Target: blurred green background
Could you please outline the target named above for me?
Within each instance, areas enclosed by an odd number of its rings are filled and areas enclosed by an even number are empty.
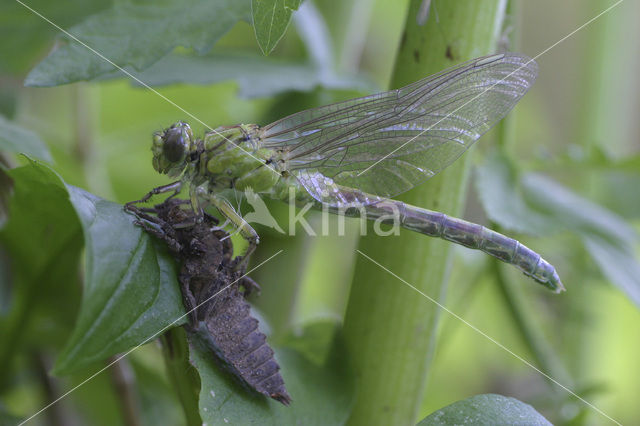
[[[540,75],[534,87],[515,109],[515,144],[508,148],[520,169],[548,175],[587,199],[608,209],[638,229],[640,224],[640,120],[640,51],[639,2],[626,1],[539,57]],[[19,5],[7,0],[0,18],[0,112],[12,122],[39,135],[52,153],[52,167],[65,181],[120,204],[138,198],[150,189],[169,182],[151,168],[150,134],[179,120],[189,120],[198,134],[205,128],[151,91],[131,84],[125,77],[47,88],[23,87],[24,76],[50,51],[56,30]],[[406,13],[407,1],[314,1],[317,16],[307,11],[295,14],[291,27],[268,59],[304,67],[267,69],[257,77],[247,69],[226,74],[224,81],[201,85],[177,83],[157,88],[163,95],[213,127],[243,123],[265,124],[290,113],[387,88]],[[541,238],[522,236],[521,241],[539,251],[558,268],[568,292],[557,297],[534,285],[518,273],[507,269],[504,273],[521,287],[520,300],[570,379],[570,387],[623,424],[635,424],[640,417],[637,401],[640,389],[640,315],[637,305],[606,278],[575,235],[568,231]],[[315,319],[341,319],[347,303],[357,244],[358,223],[348,222],[347,236],[285,237],[257,225],[262,240],[254,264],[286,246],[284,254],[252,275],[262,285],[262,296],[253,301],[269,324],[275,341]],[[533,370],[455,318],[443,312],[436,351],[420,416],[460,399],[480,393],[503,393],[531,403],[551,420],[562,424],[572,418],[575,424],[604,424],[605,419],[589,409],[576,417],[585,407]],[[495,283],[495,274],[487,273],[487,256],[457,247],[446,306],[454,312],[525,359],[532,358]],[[535,57],[615,2],[590,0],[541,1],[521,3],[520,17],[505,27],[504,38],[517,34],[518,51]],[[143,398],[147,411],[180,422],[180,411],[160,402],[172,400],[156,348],[149,344],[129,357],[138,380],[165,390]],[[103,425],[118,421],[108,411],[116,403],[100,390],[107,378],[100,376],[71,397],[76,404]],[[257,68],[260,54],[251,25],[241,21],[215,45],[215,55],[246,54]],[[42,406],[39,392],[26,373],[1,395],[8,412],[27,414]],[[61,10],[75,10],[75,14],[57,15],[52,5],[33,1],[33,6],[66,28],[110,4],[69,0]],[[488,223],[475,186],[470,183],[464,217],[475,222]],[[482,164],[493,145],[493,131],[471,150],[474,164]],[[287,206],[269,205],[282,226],[287,224]],[[323,43],[321,33],[308,22],[326,24],[328,43]],[[3,160],[12,165],[25,163],[20,156],[6,154]],[[559,411],[547,412],[557,399],[565,400]],[[288,90],[297,80],[317,83]],[[321,228],[319,216],[308,215],[314,227]],[[145,74],[163,81],[161,69]],[[282,84],[283,91],[270,92],[268,88]],[[326,72],[348,77],[326,78]],[[29,365],[26,353],[18,365]],[[6,291],[0,306],[9,305]],[[203,75],[204,80],[221,78]]]

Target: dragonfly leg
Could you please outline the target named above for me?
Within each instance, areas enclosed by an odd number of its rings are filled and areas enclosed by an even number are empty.
[[[255,292],[260,295],[261,289],[261,288],[258,283],[257,284],[254,280],[247,276],[244,276],[240,281],[240,285],[244,288],[243,295],[246,298],[251,294]]]
[[[221,231],[226,233],[225,228],[230,222],[230,220],[225,218],[225,221],[221,224],[217,224],[217,225],[212,227],[211,230],[214,231]],[[227,236],[223,237],[223,240],[229,237]]]
[[[257,235],[256,238],[248,240],[249,245],[242,256],[239,256],[234,259],[235,263],[234,268],[236,270],[245,270],[247,266],[248,261],[251,255],[255,250],[259,241]]]
[[[257,233],[244,218],[238,214],[230,203],[224,199],[210,195],[209,195],[208,199],[218,210],[225,218],[229,220],[242,236],[248,241],[249,245],[247,249],[237,262],[234,269],[237,269],[244,266],[249,257],[253,252],[259,242],[259,237]]]
[[[133,205],[127,206],[127,210],[134,214],[137,218],[134,222],[135,225],[139,226],[152,235],[166,242],[166,243],[171,251],[178,252],[182,251],[182,246],[176,238],[174,229],[164,221],[156,216],[153,216],[148,213],[157,213],[157,209],[153,208],[145,208],[141,209]]]
[[[125,210],[132,211],[132,207],[136,204],[141,204],[146,202],[155,195],[172,191],[174,192],[168,199],[175,197],[180,191],[182,186],[182,181],[177,181],[172,183],[162,186],[154,188],[143,197],[139,200],[127,202],[125,205]]]
[[[197,324],[198,320],[198,305],[195,297],[189,286],[189,279],[183,279],[182,276],[179,280],[182,294],[183,298],[183,303],[186,311],[189,317],[190,323],[193,326]]]

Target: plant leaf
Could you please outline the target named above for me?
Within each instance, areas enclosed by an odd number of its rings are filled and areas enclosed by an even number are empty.
[[[17,1],[5,1],[0,3],[0,40],[6,40],[2,45],[1,51],[0,72],[23,76],[47,51],[57,30],[51,24]],[[76,23],[85,17],[109,6],[109,2],[101,0],[60,0],[53,2],[49,0],[29,0],[28,2],[24,2],[27,6],[48,19],[64,28]]]
[[[0,405],[0,424],[5,425],[16,425],[22,423],[24,423],[26,419],[21,417],[18,417],[10,413],[4,405]]]
[[[345,358],[337,357],[332,358],[323,365],[318,365],[291,349],[277,349],[275,356],[281,367],[281,372],[293,401],[290,406],[286,407],[277,402],[251,392],[241,386],[215,363],[208,351],[200,342],[192,338],[190,344],[190,351],[192,363],[199,372],[201,381],[200,400],[200,414],[203,422],[209,425],[244,424],[278,425],[287,424],[321,425],[346,423],[354,397],[354,384],[352,375],[345,371],[344,362]]]
[[[539,174],[531,173],[522,177],[521,185],[529,204],[538,211],[548,215],[549,219],[560,223],[563,228],[573,230],[583,235],[598,235],[605,238],[620,241],[622,244],[632,246],[637,239],[637,235],[631,226],[614,213],[582,197],[549,178]]]
[[[624,292],[636,305],[640,306],[640,263],[635,252],[635,246],[638,242],[638,236],[634,229],[621,218],[612,212],[581,197],[548,178],[537,174],[530,174],[523,179],[523,187],[532,203],[539,208],[547,208],[552,218],[574,232],[579,234],[587,250],[606,278]]]
[[[252,0],[252,16],[254,29],[257,41],[263,53],[267,55],[272,51],[283,36],[290,22],[293,11],[298,9],[302,0]]]
[[[77,323],[69,342],[55,364],[54,373],[66,374],[87,365],[146,342],[166,327],[186,322],[174,263],[166,250],[156,247],[162,243],[152,241],[151,237],[134,224],[134,217],[124,212],[122,206],[99,198],[81,189],[68,186],[71,201],[81,221],[85,238],[85,286]]]
[[[332,349],[332,341],[334,341],[336,335],[340,335],[341,331],[340,326],[337,321],[327,319],[325,320],[319,320],[305,326],[303,335],[301,337],[298,333],[287,335],[282,342],[282,346],[295,350],[302,354],[310,360],[319,365],[325,363]]]
[[[598,181],[591,185],[591,195],[597,196],[598,201],[626,219],[632,221],[640,217],[640,197],[631,197],[627,195],[636,191],[640,182],[640,154],[616,157],[606,151],[606,147],[595,145],[586,150],[581,146],[570,145],[565,152],[555,157],[553,162],[543,158],[539,158],[532,162],[531,167],[542,170],[562,170],[565,175],[571,175],[578,179],[589,174],[598,173]]]
[[[19,268],[28,280],[48,280],[52,267],[65,256],[68,245],[75,237],[79,237],[80,224],[70,203],[64,183],[58,175],[45,165],[29,159],[28,165],[5,171],[13,182],[13,195],[10,199],[8,221],[0,233],[1,240],[10,251],[14,266],[20,264]],[[37,284],[44,287],[43,282]]]
[[[503,154],[494,154],[489,157],[484,165],[478,170],[477,189],[484,208],[490,218],[506,228],[545,236],[565,229],[580,236],[585,246],[605,277],[627,294],[636,304],[640,305],[640,266],[634,248],[638,241],[638,236],[632,227],[616,214],[582,197],[549,178],[537,174],[531,173],[520,178],[513,173],[514,168]]]
[[[476,424],[480,425],[501,424],[552,425],[531,406],[516,399],[495,394],[481,394],[454,403],[434,412],[418,423],[419,426],[428,426],[462,424]]]
[[[304,63],[276,60],[246,53],[216,53],[210,56],[200,57],[175,54],[168,55],[142,72],[129,71],[147,84],[157,86],[179,83],[206,85],[234,79],[238,83],[241,97],[250,98],[272,96],[287,91],[297,91],[308,92],[319,86],[331,89],[352,89],[369,91],[373,89],[373,84],[360,76],[339,76],[322,72],[313,65]],[[117,72],[104,77],[120,77]]]
[[[48,162],[52,161],[51,155],[45,143],[41,140],[37,134],[27,129],[21,127],[13,123],[0,114],[0,152],[22,153]]]
[[[495,152],[488,157],[484,164],[476,169],[477,177],[474,181],[476,185],[476,190],[486,213],[491,220],[506,228],[520,233],[538,235],[544,235],[556,232],[560,229],[547,215],[532,208],[524,197],[521,189],[516,183],[520,178],[514,166],[505,155],[499,152]]]
[[[250,6],[248,0],[162,0],[158,1],[140,0],[119,1],[111,8],[88,18],[81,23],[69,29],[71,34],[109,60],[121,67],[130,65],[139,70],[147,67],[178,46],[196,49],[200,54],[210,50],[214,43],[240,20],[249,16]],[[116,69],[113,65],[84,46],[65,37],[57,48],[31,71],[24,82],[28,86],[53,86],[91,79]]]
[[[25,341],[36,341],[38,345],[48,347],[59,344],[60,339],[66,338],[58,331],[67,332],[74,322],[78,298],[78,263],[82,242],[80,223],[70,202],[64,183],[57,174],[45,165],[30,160],[27,165],[5,171],[12,182],[12,195],[8,200],[8,220],[0,231],[0,243],[9,256],[11,268],[11,298],[0,321],[0,377],[5,378],[12,376],[5,371],[15,366],[9,361]]]

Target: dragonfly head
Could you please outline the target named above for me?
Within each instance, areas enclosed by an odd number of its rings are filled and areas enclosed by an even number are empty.
[[[193,145],[193,134],[188,124],[183,122],[179,122],[160,132],[156,132],[153,137],[152,149],[153,155],[153,168],[160,173],[169,175],[171,177],[177,177],[184,169],[187,163],[187,156]]]

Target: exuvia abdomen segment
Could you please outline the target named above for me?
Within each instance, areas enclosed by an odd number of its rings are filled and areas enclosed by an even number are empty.
[[[480,250],[502,261],[513,265],[532,278],[556,292],[564,291],[564,288],[554,267],[542,258],[539,254],[525,246],[516,240],[477,224],[460,219],[451,217],[445,214],[409,205],[399,201],[391,200],[387,200],[369,205],[365,208],[367,219],[374,220],[380,218],[385,222],[393,223],[395,216],[401,227],[429,236],[436,237],[462,245],[469,248]]]

